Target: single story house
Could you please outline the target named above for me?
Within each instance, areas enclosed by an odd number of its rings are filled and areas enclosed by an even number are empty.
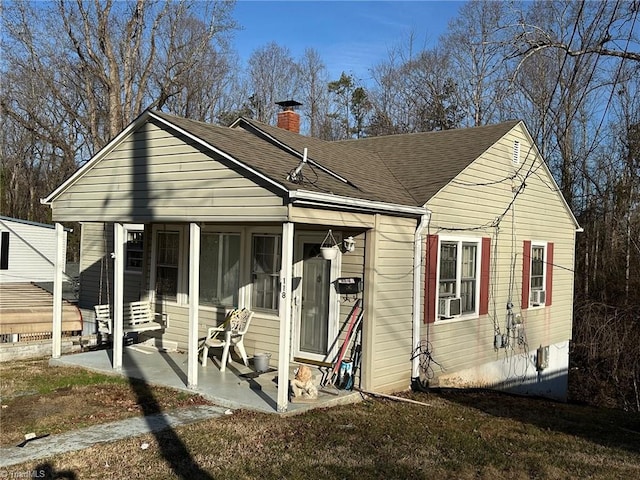
[[[427,386],[485,386],[560,397],[565,395],[572,322],[574,246],[579,226],[522,121],[475,128],[328,142],[298,134],[299,115],[289,107],[280,113],[277,127],[241,117],[229,128],[147,110],[43,201],[51,206],[54,222],[82,221],[84,262],[81,268],[87,303],[111,303],[114,317],[114,369],[122,366],[122,307],[127,300],[149,300],[156,312],[170,316],[166,328],[148,333],[160,343],[169,342],[188,352],[187,385],[198,386],[198,346],[208,326],[219,324],[230,307],[247,307],[255,313],[244,343],[249,355],[267,351],[281,378],[289,378],[290,362],[331,365],[340,346],[345,322],[356,300],[363,306],[361,389],[388,392]],[[287,410],[288,382],[278,383],[278,411]],[[319,253],[326,246],[335,246],[336,256],[327,259]]]

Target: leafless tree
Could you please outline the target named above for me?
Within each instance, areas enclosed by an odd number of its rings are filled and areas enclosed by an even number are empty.
[[[3,89],[0,105],[5,136],[11,136],[11,144],[2,146],[2,168],[3,214],[39,221],[47,220],[48,210],[39,205],[39,200],[71,174],[82,160],[86,160],[118,133],[147,107],[178,109],[177,96],[185,103],[178,112],[202,118],[212,114],[200,106],[202,99],[217,98],[216,90],[224,80],[226,64],[222,59],[227,35],[235,26],[230,16],[234,2],[214,1],[151,1],[119,2],[98,0],[43,3],[18,0],[3,7],[1,48],[3,53],[2,74]],[[30,207],[26,210],[18,208],[12,198],[28,198]],[[217,71],[203,74],[214,65]]]
[[[450,58],[443,50],[437,48],[433,49],[415,48],[415,36],[411,35],[404,43],[389,50],[388,60],[373,67],[372,74],[375,84],[370,93],[370,100],[374,108],[370,130],[371,135],[439,130],[453,128],[460,125],[462,112],[457,95],[458,88],[451,69]]]
[[[561,36],[555,31],[522,17],[512,24],[515,35],[516,56],[523,60],[543,50],[558,50],[571,57],[577,57],[585,55],[596,55],[602,57],[610,57],[635,61],[640,61],[640,38],[638,34],[637,24],[640,7],[637,1],[626,1],[622,0],[599,2],[591,2],[584,0],[576,2],[563,0],[551,2],[557,6],[562,5],[576,9],[578,18],[591,22],[580,25],[586,31],[593,30],[597,35],[582,35],[582,41],[578,44],[571,39]]]
[[[522,112],[533,112],[527,119],[568,203],[576,213],[584,231],[578,238],[576,272],[576,297],[572,364],[579,398],[636,410],[640,409],[638,390],[638,320],[637,307],[640,303],[640,262],[639,165],[640,150],[639,143],[640,106],[637,99],[640,58],[636,23],[639,11],[637,2],[586,2],[551,1],[533,3],[508,27],[514,52],[510,56],[516,93],[514,104]]]
[[[563,195],[572,209],[577,210],[580,206],[582,176],[592,149],[599,144],[604,132],[600,124],[603,115],[601,97],[618,80],[611,76],[611,65],[606,65],[598,55],[592,54],[572,57],[557,49],[542,49],[517,60],[513,67],[513,82],[517,91],[513,105],[521,118],[526,120],[555,176]],[[587,44],[600,33],[583,15],[580,4],[575,2],[537,2],[523,13],[528,23],[539,25],[540,30],[553,31],[556,37],[573,44]]]
[[[501,26],[508,13],[508,3],[484,0],[473,0],[461,6],[458,16],[451,21],[442,42],[450,57],[450,63],[457,85],[456,93],[459,98],[458,103],[466,112],[464,123],[474,127],[502,120],[505,112],[504,103],[512,89],[508,79],[505,58],[509,52]]]
[[[239,68],[237,57],[230,49],[225,36],[211,38],[211,27],[200,18],[186,15],[179,9],[168,11],[168,21],[164,23],[157,42],[161,57],[165,59],[167,67],[156,69],[152,75],[152,91],[160,92],[154,104],[156,108],[166,109],[175,114],[202,121],[216,122],[218,113],[226,107],[235,95]]]
[[[273,42],[261,48],[256,49],[249,58],[248,65],[249,87],[253,93],[250,98],[254,118],[262,122],[274,124],[278,110],[276,102],[295,98],[300,88],[299,79],[299,69],[288,48],[284,47]]]
[[[299,62],[300,76],[300,100],[306,121],[308,124],[308,132],[311,137],[321,137],[321,126],[329,111],[329,101],[327,88],[328,80],[328,74],[325,66],[319,54],[315,49],[307,48]]]

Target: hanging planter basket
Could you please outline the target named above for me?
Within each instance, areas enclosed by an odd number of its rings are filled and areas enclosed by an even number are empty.
[[[340,251],[339,246],[336,241],[332,234],[332,230],[329,230],[326,236],[321,245],[320,249],[320,253],[323,258],[329,260],[335,259]]]
[[[331,260],[336,258],[337,256],[339,251],[339,247],[336,245],[332,246],[320,247],[320,253],[322,257],[323,258],[327,260]]]

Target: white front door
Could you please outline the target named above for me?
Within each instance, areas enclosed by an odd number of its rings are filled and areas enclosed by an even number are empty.
[[[339,297],[336,293],[334,282],[339,275],[340,269],[340,253],[335,260],[326,260],[320,256],[320,248],[324,235],[302,233],[297,238],[294,270],[295,284],[295,314],[294,357],[324,362],[331,360],[333,347],[338,328]]]

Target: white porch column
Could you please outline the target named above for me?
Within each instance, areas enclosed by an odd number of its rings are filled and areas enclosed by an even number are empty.
[[[54,270],[53,312],[52,341],[52,358],[59,358],[61,355],[62,316],[62,275],[64,267],[65,257],[65,243],[64,227],[59,223],[55,223],[56,246],[56,250]]]
[[[124,303],[123,299],[124,295],[124,248],[125,240],[124,227],[122,223],[114,223],[114,299],[112,317],[113,315],[113,368],[118,370],[122,368],[123,346],[123,315]]]
[[[289,364],[291,333],[291,293],[294,235],[294,223],[288,222],[283,224],[282,243],[282,252],[280,278],[281,284],[279,303],[279,322],[280,326],[279,335],[278,384],[277,407],[278,412],[286,412],[288,407],[289,375]]]
[[[196,388],[198,384],[198,350],[199,298],[199,283],[201,227],[196,223],[190,223],[189,236],[189,316],[188,339],[188,363],[187,384],[188,388]]]

